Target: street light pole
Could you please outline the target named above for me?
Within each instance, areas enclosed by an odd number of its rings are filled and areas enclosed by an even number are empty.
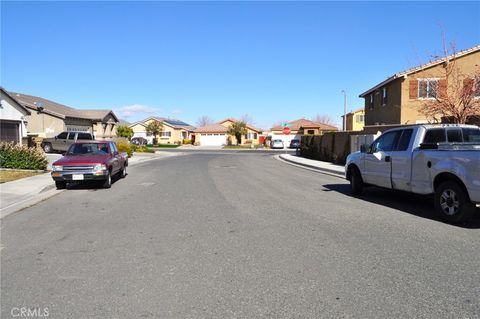
[[[344,108],[343,125],[343,131],[346,131],[346,116],[347,102],[346,91],[344,90],[340,91],[344,94]]]

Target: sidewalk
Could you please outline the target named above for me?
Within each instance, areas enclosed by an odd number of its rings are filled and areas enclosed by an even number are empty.
[[[65,190],[57,190],[49,172],[46,173],[1,184],[0,185],[0,219],[12,213],[28,207],[58,194]],[[134,153],[133,157],[129,159],[129,166],[133,166],[144,162],[160,158],[182,155],[182,153],[155,152],[157,153]]]
[[[345,178],[345,169],[343,165],[339,165],[328,162],[321,161],[308,159],[299,156],[288,154],[281,154],[279,155],[275,155],[276,159],[298,167],[305,168],[317,171],[326,174],[342,178]]]

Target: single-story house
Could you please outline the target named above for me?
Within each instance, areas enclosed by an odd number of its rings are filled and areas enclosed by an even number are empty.
[[[22,139],[27,138],[27,116],[30,115],[30,111],[21,104],[2,87],[0,87],[0,142],[12,142],[22,144]]]
[[[283,130],[284,126],[279,125],[271,128],[271,132],[270,135],[272,140],[279,139],[283,141],[287,146],[290,144],[291,140],[296,139],[301,140],[301,136],[306,135],[320,135],[327,131],[337,131],[337,127],[327,124],[315,122],[307,119],[302,118],[302,119],[295,120],[287,123],[291,131],[289,135],[284,135]]]
[[[198,128],[194,131],[195,139],[194,137],[195,143],[204,146],[213,146],[232,145],[236,145],[237,143],[236,137],[228,134],[228,130],[230,126],[239,120],[228,118],[217,123]],[[241,136],[241,145],[252,144],[259,144],[259,140],[262,130],[255,127],[249,124],[246,124],[247,133]]]
[[[10,95],[14,97],[20,104],[29,110],[27,133],[29,136],[50,137],[55,136],[64,131],[79,131],[92,133],[96,139],[110,139],[116,136],[116,128],[118,119],[112,110],[102,109],[77,109],[40,97],[19,93],[10,92]]]
[[[157,121],[161,123],[163,127],[161,132],[157,137],[157,142],[163,144],[167,144],[182,143],[183,140],[190,140],[192,137],[192,132],[196,128],[182,121],[174,119],[163,118],[154,116],[152,116],[141,121],[136,122],[129,125],[132,129],[134,133],[133,137],[142,137],[148,140],[149,143],[153,143],[153,136],[147,133],[146,128],[148,124],[154,121]]]

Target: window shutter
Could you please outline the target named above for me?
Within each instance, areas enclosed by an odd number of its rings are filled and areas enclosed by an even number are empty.
[[[467,78],[463,80],[464,91],[465,89],[468,92],[472,92],[473,88],[474,80],[471,78]]]
[[[417,99],[418,97],[418,81],[415,79],[411,79],[409,83],[409,98],[412,99]]]
[[[446,79],[441,79],[438,81],[438,85],[439,97],[441,98],[445,98],[447,95],[447,84]]]

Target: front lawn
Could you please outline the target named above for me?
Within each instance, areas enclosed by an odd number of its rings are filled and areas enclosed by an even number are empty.
[[[19,170],[0,170],[0,183],[4,183],[12,181],[23,178],[30,177],[36,175],[44,173],[42,172],[31,171]]]
[[[180,146],[181,145],[173,144],[156,144],[158,145],[147,144],[147,147],[150,148],[176,148]]]

